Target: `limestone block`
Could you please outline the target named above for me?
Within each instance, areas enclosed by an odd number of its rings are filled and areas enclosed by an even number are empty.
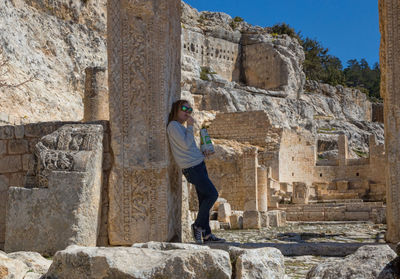
[[[386,208],[382,207],[383,208],[376,208],[372,209],[372,211],[370,215],[371,221],[372,221],[377,224],[386,224]]]
[[[293,191],[292,202],[295,204],[308,204],[309,194],[309,187],[305,183],[297,182],[293,182]]]
[[[234,214],[230,216],[230,219],[231,229],[243,229],[243,217],[237,214]]]
[[[349,188],[349,182],[347,181],[337,181],[336,184],[337,190],[340,192],[346,192]]]
[[[245,211],[243,214],[243,229],[259,229],[261,228],[261,224],[260,215],[259,211]]]
[[[24,137],[24,129],[25,131],[24,125],[19,125],[14,127],[15,138],[18,139],[23,139]]]
[[[28,266],[21,261],[19,260],[8,258],[7,255],[0,254],[0,278],[8,279],[19,278],[24,278],[27,273],[29,270]]]
[[[19,251],[21,252],[16,252],[7,254],[7,257],[11,259],[22,261],[24,264],[28,266],[30,272],[33,272],[37,274],[45,274],[48,270],[52,262],[52,261],[45,258],[38,253],[36,252],[29,252]]]
[[[218,212],[218,221],[223,222],[228,222],[230,221],[230,217],[232,214],[232,212],[231,207],[229,203],[223,203],[219,205]]]
[[[363,211],[359,212],[345,212],[345,220],[352,221],[366,221],[370,220],[370,213],[368,212]]]
[[[324,221],[324,211],[320,212],[314,211],[316,212],[309,211],[311,212],[304,212],[303,216],[303,220],[306,221]]]
[[[227,201],[226,199],[218,197],[216,202],[215,202],[213,206],[212,211],[218,211],[220,204],[226,203]]]
[[[18,140],[9,140],[8,143],[8,153],[11,154],[23,154],[28,152],[28,142],[29,141],[20,139]]]
[[[13,139],[14,137],[14,126],[0,126],[0,139]]]
[[[0,157],[3,157],[6,153],[7,155],[7,141],[5,140],[0,140]]]
[[[348,256],[338,262],[328,262],[330,261],[323,262],[315,266],[308,272],[306,277],[307,279],[328,278],[378,278],[378,275],[387,264],[396,257],[396,253],[387,245],[365,245],[358,249],[355,253]]]
[[[15,172],[22,171],[22,163],[21,156],[19,155],[10,155],[2,158],[0,158],[0,173],[11,173]]]
[[[271,211],[268,211],[267,214],[268,214],[269,226],[274,227],[282,227],[286,226],[286,212],[279,210],[275,210]]]
[[[144,1],[138,2],[114,0],[108,0],[107,5],[107,34],[111,144],[113,157],[113,167],[110,174],[108,231],[111,245],[130,245],[136,242],[181,240],[182,236],[182,213],[181,206],[182,202],[181,175],[171,156],[166,130],[168,114],[174,101],[180,98],[180,55],[181,51],[180,44],[181,31],[180,16],[180,0]],[[157,111],[157,113],[147,113],[147,111]]]
[[[235,267],[236,274],[234,278],[239,279],[268,278],[277,278],[285,279],[285,273],[284,258],[282,254],[278,249],[269,247],[265,248],[251,249],[243,249],[235,247],[230,247],[229,252],[232,263]]]
[[[16,173],[13,173],[9,175],[9,181],[10,187],[23,187],[25,184],[25,176],[26,176],[25,172],[20,172]]]
[[[260,219],[261,227],[264,227],[265,228],[269,226],[269,217],[268,212],[264,211],[260,211]]]
[[[221,230],[220,229],[220,222],[215,220],[210,220],[210,225],[211,231]]]
[[[327,221],[342,221],[346,220],[344,212],[334,212],[325,211],[324,214],[324,220]]]
[[[220,250],[205,249],[187,250],[182,249],[162,251],[144,248],[120,247],[87,247],[71,246],[64,250],[57,252],[53,259],[53,263],[46,274],[47,278],[78,278],[82,279],[101,278],[109,274],[114,274],[113,278],[125,279],[132,278],[166,278],[173,279],[190,278],[207,279],[212,273],[212,278],[219,279],[228,279],[231,277],[232,269],[228,252]]]
[[[24,154],[22,157],[22,159],[23,171],[27,172],[25,171],[32,170],[33,172],[34,166],[34,155],[32,154]]]
[[[102,159],[102,139],[103,129],[101,125],[89,125],[77,124],[75,125],[66,125],[53,133],[42,138],[37,145],[35,154],[36,166],[35,172],[36,182],[35,188],[23,188],[13,187],[9,189],[6,227],[5,250],[10,251],[26,250],[39,252],[43,254],[52,254],[72,244],[78,244],[95,247],[99,230],[102,175],[101,165]]]

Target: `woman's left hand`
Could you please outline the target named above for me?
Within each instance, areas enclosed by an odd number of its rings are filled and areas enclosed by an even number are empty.
[[[206,158],[207,158],[216,152],[212,152],[208,150],[204,150],[203,153]]]

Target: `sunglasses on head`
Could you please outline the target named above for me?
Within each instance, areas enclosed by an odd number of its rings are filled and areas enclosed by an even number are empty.
[[[183,105],[182,104],[181,110],[184,112],[186,112],[190,114],[193,112],[193,108]]]

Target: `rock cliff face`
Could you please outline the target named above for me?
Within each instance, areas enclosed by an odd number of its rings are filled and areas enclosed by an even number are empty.
[[[106,66],[105,23],[105,1],[29,0],[5,0],[0,7],[0,51],[2,51],[1,61],[6,63],[0,67],[0,79],[5,84],[0,87],[1,119],[5,122],[36,122],[50,120],[80,120],[83,116],[83,106],[82,101],[84,86],[84,71],[87,66]]]
[[[238,18],[233,19],[225,13],[199,12],[182,2],[182,95],[195,103],[197,109],[202,111],[200,119],[214,119],[216,112],[227,112],[261,110],[267,111],[272,124],[288,128],[309,130],[317,137],[325,139],[339,133],[347,133],[350,145],[363,150],[367,149],[368,134],[375,133],[379,142],[383,142],[383,125],[371,122],[371,104],[361,92],[339,86],[334,87],[313,82],[306,82],[302,67],[304,53],[297,40],[284,35],[271,34],[270,29],[252,26]],[[0,123],[13,123],[55,120],[81,120],[83,116],[84,71],[86,67],[106,66],[106,1],[52,0],[6,0],[0,7],[0,43],[1,59],[6,62],[0,68]]]

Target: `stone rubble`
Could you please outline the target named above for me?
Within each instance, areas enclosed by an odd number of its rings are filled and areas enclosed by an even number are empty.
[[[328,278],[343,278],[354,279],[358,278],[373,279],[377,278],[386,265],[396,257],[396,253],[387,245],[379,246],[367,246],[360,247],[354,254],[348,256],[340,261],[336,262],[329,261],[321,263],[314,267],[308,272],[306,277],[307,279]]]

